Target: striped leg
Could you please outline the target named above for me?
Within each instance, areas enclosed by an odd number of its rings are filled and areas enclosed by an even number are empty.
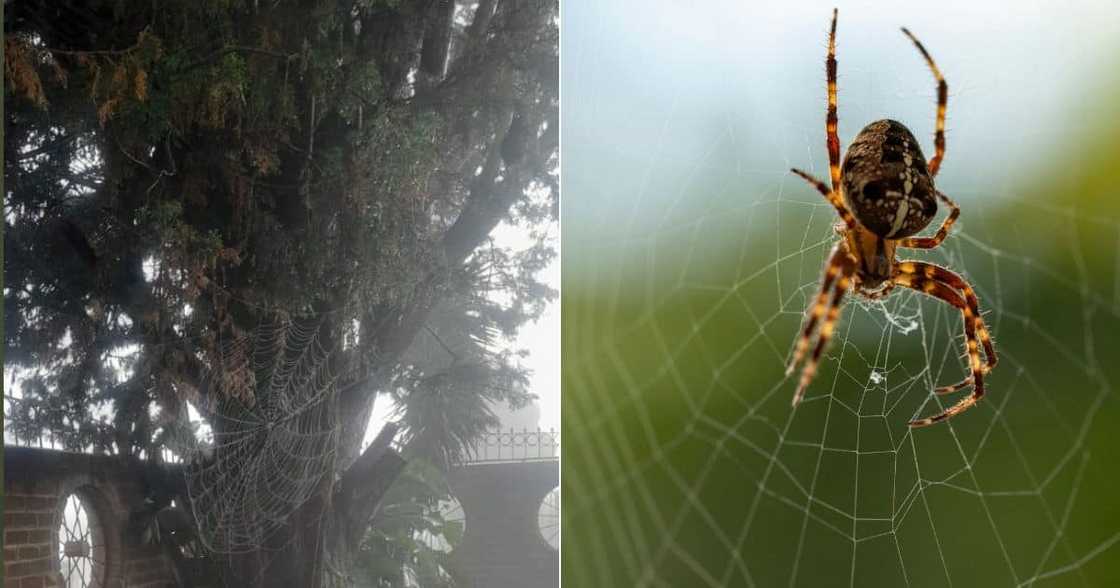
[[[952,199],[940,192],[937,192],[937,196],[951,209],[950,213],[943,222],[936,234],[932,237],[913,237],[902,239],[898,242],[898,247],[920,249],[931,249],[940,245],[948,235],[950,230],[960,215],[960,208]]]
[[[841,189],[840,160],[840,145],[838,137],[837,94],[837,62],[835,58],[835,44],[838,10],[834,8],[829,34],[828,51],[826,61],[828,106],[826,117],[826,138],[829,160],[832,191],[838,195]]]
[[[801,340],[798,345],[799,349],[807,345],[812,329],[821,314],[825,316],[812,354],[803,368],[798,387],[792,400],[792,405],[796,406],[801,400],[807,387],[815,375],[820,358],[832,337],[840,312],[843,297],[851,285],[851,277],[854,267],[851,257],[845,252],[838,257],[834,256],[835,265],[830,264],[826,277],[828,280],[828,274],[834,272],[834,267],[839,269],[831,300],[827,303],[827,307],[820,305],[821,300],[827,300],[827,288],[823,289],[811,314]],[[795,358],[795,362],[790,366],[789,373],[803,354],[803,350]]]
[[[900,270],[907,271],[906,267],[912,264],[914,273],[919,273],[949,285],[962,293],[975,319],[977,332],[983,344],[986,360],[985,374],[997,365],[998,359],[989,331],[986,326],[980,313],[978,298],[970,284],[957,274],[945,268],[929,263],[908,261],[900,263]]]
[[[978,312],[974,293],[961,294],[938,276],[943,272],[956,277],[959,282],[964,283],[956,274],[935,266],[918,262],[904,262],[899,265],[899,272],[894,279],[897,284],[920,291],[928,295],[945,301],[961,311],[971,374],[965,382],[949,387],[938,389],[938,393],[958,390],[970,384],[974,387],[972,393],[941,413],[932,417],[912,421],[908,424],[913,427],[926,426],[949,418],[971,407],[985,395],[983,377],[990,370],[991,362],[985,367],[980,355],[980,341],[977,326],[982,326],[982,321],[978,321]],[[986,354],[989,346],[985,344]]]
[[[984,348],[985,362],[982,369],[984,375],[988,373],[998,364],[998,356],[994,348],[990,333],[980,313],[978,299],[973,288],[959,275],[949,270],[936,265],[919,262],[902,262],[900,266],[901,271],[907,271],[907,267],[912,266],[912,271],[945,283],[962,293],[974,319],[975,329]],[[941,387],[934,391],[938,394],[947,394],[958,391],[972,384],[974,378],[970,376],[957,384]]]
[[[903,26],[902,31],[913,42],[928,64],[937,82],[937,93],[938,97],[937,108],[935,138],[935,156],[930,160],[928,168],[931,176],[936,176],[940,167],[945,151],[945,122],[948,92],[946,82],[933,59],[918,39],[907,29]]]
[[[828,306],[829,295],[836,278],[843,272],[846,253],[842,251],[838,243],[833,249],[826,267],[817,298],[807,313],[801,335],[798,339],[793,356],[787,367],[786,376],[790,375],[803,358],[808,347],[817,324],[824,315]]]
[[[844,223],[850,229],[855,229],[857,222],[842,200],[838,191],[830,191],[824,183],[804,171],[795,168],[790,170],[804,179],[816,188],[834,207]]]

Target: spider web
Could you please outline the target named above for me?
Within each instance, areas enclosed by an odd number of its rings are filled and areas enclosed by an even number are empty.
[[[330,355],[319,339],[320,322],[278,318],[263,322],[252,331],[223,340],[214,365],[207,377],[213,402],[201,406],[213,425],[212,442],[203,444],[190,459],[185,470],[188,491],[201,542],[211,551],[225,553],[247,552],[261,549],[277,530],[288,523],[290,515],[307,502],[334,471],[340,431],[337,412],[337,376],[331,369]]]
[[[1120,514],[1114,499],[1116,452],[1107,431],[1118,422],[1116,353],[1120,323],[1120,210],[1091,200],[1116,202],[1116,188],[1106,185],[1093,194],[1066,194],[1084,173],[1069,168],[1046,184],[1036,168],[1061,171],[1066,163],[1023,160],[1026,147],[989,150],[991,127],[1014,128],[1015,119],[985,123],[993,114],[974,105],[980,92],[1009,92],[1000,81],[960,75],[961,56],[924,37],[951,83],[949,149],[939,187],[962,204],[962,218],[942,248],[904,257],[929,260],[961,272],[977,290],[1001,358],[981,404],[943,425],[911,431],[907,420],[938,413],[959,397],[937,398],[930,391],[965,376],[960,313],[942,302],[900,288],[881,303],[848,298],[834,340],[802,405],[790,408],[796,377],[784,378],[783,371],[834,236],[835,213],[811,188],[785,172],[791,165],[808,166],[824,178],[822,43],[806,43],[813,58],[782,58],[782,65],[812,63],[805,77],[729,54],[710,55],[695,22],[653,9],[631,25],[645,43],[671,45],[673,54],[642,55],[625,33],[602,27],[623,15],[571,13],[566,24],[564,367],[564,573],[579,586],[1106,585],[1119,579]],[[840,42],[840,136],[846,145],[863,124],[887,115],[909,122],[929,150],[934,102],[928,73],[900,35],[892,47],[900,55],[885,61],[850,29]],[[769,72],[752,80],[807,89],[779,109],[730,71],[706,71],[706,83],[687,72],[719,62]],[[1062,121],[1089,144],[1094,120],[1115,120],[1115,111],[1088,108]],[[1031,148],[1060,138],[1053,118],[1009,136]],[[665,83],[625,71],[635,62],[657,63]],[[1011,161],[1028,176],[1021,185],[1000,166]],[[709,91],[746,104],[698,98]],[[1067,159],[1088,168],[1090,157],[1075,153]],[[626,86],[624,101],[611,92]]]

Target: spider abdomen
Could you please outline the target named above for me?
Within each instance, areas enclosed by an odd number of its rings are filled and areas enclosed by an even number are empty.
[[[858,221],[869,230],[882,238],[899,239],[913,235],[927,226],[936,214],[937,209],[936,194],[931,176],[917,140],[905,126],[896,121],[885,119],[867,125],[848,148],[842,166],[842,180],[844,201]]]

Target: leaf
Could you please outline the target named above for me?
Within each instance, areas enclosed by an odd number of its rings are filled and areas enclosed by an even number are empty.
[[[148,79],[147,72],[140,68],[138,68],[134,77],[134,93],[137,99],[141,101],[146,101],[148,96]]]
[[[108,121],[112,116],[115,109],[119,102],[119,99],[115,98],[110,98],[102,103],[97,110],[98,118],[100,125],[104,128]]]
[[[32,61],[32,54],[34,50],[26,40],[17,37],[5,39],[5,52],[4,56],[5,76],[15,91],[21,93],[27,98],[41,108],[46,109],[47,102],[40,77]]]

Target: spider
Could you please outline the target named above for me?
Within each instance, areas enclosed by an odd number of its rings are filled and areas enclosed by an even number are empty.
[[[918,260],[896,260],[897,248],[934,249],[944,241],[961,211],[954,201],[933,186],[945,153],[945,119],[948,95],[947,83],[927,50],[907,28],[901,29],[921,54],[937,81],[937,106],[934,156],[927,164],[916,138],[902,123],[887,119],[869,123],[855,138],[841,163],[837,121],[835,38],[838,13],[833,9],[826,62],[828,105],[826,119],[826,135],[832,188],[800,169],[790,170],[810,183],[835,207],[841,221],[834,227],[840,238],[831,251],[815,302],[809,308],[786,375],[791,374],[807,353],[813,334],[819,329],[816,345],[804,367],[792,404],[796,407],[814,376],[822,354],[832,336],[844,296],[850,290],[870,300],[883,299],[897,286],[910,288],[946,302],[961,311],[970,373],[961,383],[937,388],[935,394],[949,394],[972,386],[972,393],[937,415],[908,422],[911,427],[923,427],[952,417],[975,405],[985,395],[983,377],[997,364],[997,357],[974,290],[961,276],[943,267]],[[936,213],[938,199],[951,210],[933,237],[913,236],[930,224]],[[982,360],[979,349],[982,344],[986,360]]]

